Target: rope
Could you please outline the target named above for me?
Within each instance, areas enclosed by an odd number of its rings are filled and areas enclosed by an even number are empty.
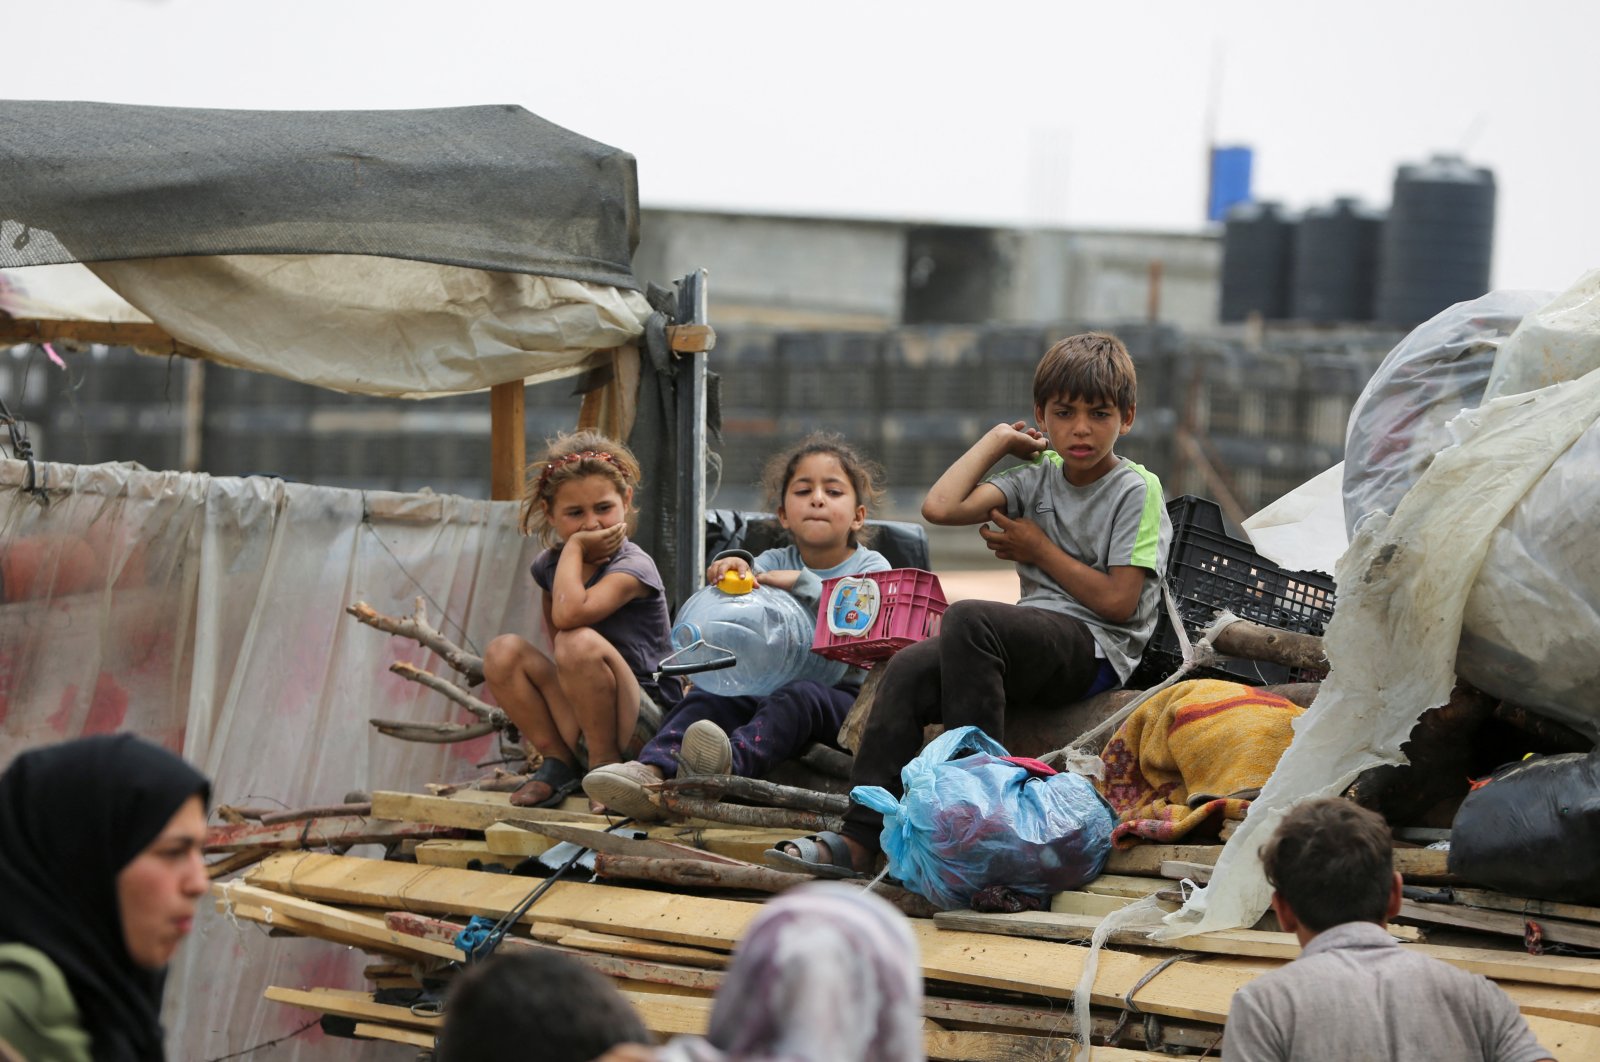
[[[418,580],[388,546],[372,524],[370,511],[367,502],[367,491],[362,491],[363,514],[361,524],[372,536],[401,572],[431,604],[441,617],[442,621],[459,632],[461,639],[472,652],[481,656],[481,651],[472,640],[465,629],[452,618],[448,610],[432,596],[422,582]]]
[[[1114,1042],[1120,1034],[1130,1016],[1137,1015],[1145,1018],[1146,1044],[1147,1048],[1152,1047],[1150,1037],[1155,1016],[1144,1012],[1133,999],[1134,995],[1170,966],[1178,962],[1195,960],[1202,957],[1196,953],[1180,952],[1167,957],[1139,978],[1123,997],[1121,1014],[1107,1037],[1107,1042]],[[1154,1029],[1156,1041],[1160,1040],[1158,1023]]]
[[[1120,709],[1064,747],[1040,757],[1045,764],[1074,766],[1079,773],[1091,773],[1103,778],[1103,766],[1089,750],[1098,751],[1109,737],[1136,709],[1155,695],[1173,685],[1189,672],[1206,662],[1188,636],[1167,581],[1164,576],[1161,581],[1162,598],[1168,618],[1175,630],[1182,654],[1182,661],[1178,669],[1157,685],[1144,691]]]

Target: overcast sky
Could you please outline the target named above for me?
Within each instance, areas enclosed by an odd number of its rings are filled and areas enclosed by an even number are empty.
[[[1498,286],[1563,288],[1600,261],[1595,107],[1600,103],[1600,4],[1543,0],[1308,4],[1265,3],[877,2],[672,3],[361,0],[11,0],[2,10],[4,97],[245,108],[394,108],[508,102],[637,155],[643,203],[718,209],[1192,230],[1201,224],[1210,99],[1218,141],[1256,149],[1256,194],[1301,209],[1347,193],[1387,206],[1395,165],[1451,150],[1495,171],[1499,192],[1494,281]]]

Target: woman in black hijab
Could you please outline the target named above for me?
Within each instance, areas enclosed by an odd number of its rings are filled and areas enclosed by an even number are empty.
[[[30,1036],[61,1058],[91,1057],[97,1062],[143,1062],[165,1058],[159,1017],[166,962],[190,927],[198,900],[208,887],[202,856],[209,781],[178,756],[130,734],[84,738],[23,753],[0,776],[0,970],[40,990],[36,1003],[50,1001],[50,988],[63,978],[77,1012],[50,1032],[39,1027],[49,1015],[25,1014],[0,999],[0,1034],[26,1055]]]

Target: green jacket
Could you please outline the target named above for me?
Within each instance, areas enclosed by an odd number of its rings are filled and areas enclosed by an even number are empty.
[[[82,1027],[79,1011],[61,971],[43,952],[23,944],[0,944],[0,1039],[29,1062],[92,1062],[90,1034]]]

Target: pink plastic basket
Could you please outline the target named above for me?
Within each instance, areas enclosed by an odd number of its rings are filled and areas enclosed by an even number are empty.
[[[823,584],[812,650],[822,656],[868,669],[906,646],[937,634],[947,603],[937,576],[921,569],[903,568],[871,573],[868,577],[878,590],[874,616],[870,607],[852,608],[860,602],[859,588],[846,587],[837,601],[835,590],[850,577],[828,579]],[[834,630],[841,626],[860,630]]]

